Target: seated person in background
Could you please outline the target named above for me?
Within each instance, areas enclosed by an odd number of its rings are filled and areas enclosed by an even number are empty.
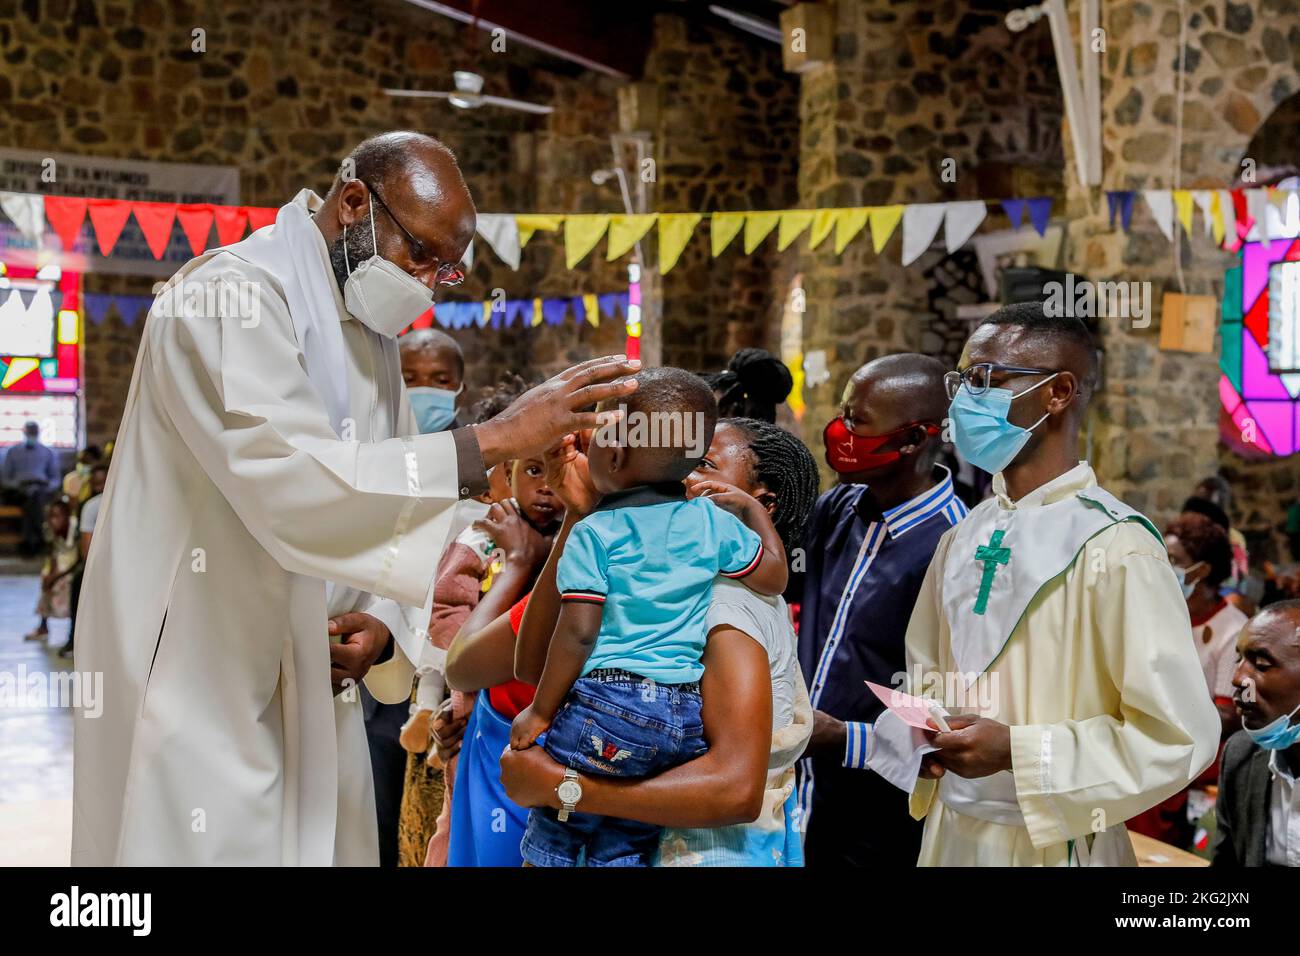
[[[767,511],[750,496],[720,489],[688,500],[682,482],[695,469],[712,439],[718,407],[706,384],[683,369],[661,368],[640,372],[636,392],[621,405],[623,420],[599,431],[588,454],[590,482],[605,497],[593,513],[574,526],[556,571],[562,606],[533,702],[512,723],[511,748],[526,749],[546,731],[545,750],[572,771],[624,778],[646,777],[704,753],[698,680],[707,633],[706,618],[715,577],[741,579],[759,594],[780,595],[787,582],[784,550]],[[533,809],[521,847],[524,860],[533,865],[650,866],[659,841],[659,826],[574,812],[569,800],[561,810]]]
[[[26,559],[44,552],[43,530],[46,503],[60,488],[61,476],[56,453],[39,441],[40,429],[36,421],[27,421],[23,427],[24,442],[7,448],[0,466],[0,490],[9,503],[20,506],[22,510],[22,537],[19,554]]]
[[[1286,600],[1263,609],[1247,626],[1237,643],[1241,658],[1233,678],[1234,698],[1241,716],[1242,730],[1232,736],[1224,749],[1220,771],[1212,865],[1221,867],[1300,866],[1300,792],[1295,783],[1300,770],[1300,724],[1293,722],[1300,710],[1300,600]]]
[[[42,640],[48,636],[48,618],[64,619],[70,617],[70,599],[71,575],[80,565],[80,553],[78,548],[76,524],[70,503],[63,497],[50,502],[46,510],[46,543],[47,551],[41,574],[41,589],[36,608],[40,621],[37,628],[25,635],[25,641]]]

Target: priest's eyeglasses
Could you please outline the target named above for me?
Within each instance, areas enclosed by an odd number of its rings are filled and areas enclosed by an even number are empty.
[[[432,262],[437,263],[437,259],[426,250],[425,244],[415,237],[397,218],[381,197],[378,191],[369,184],[361,181],[366,185],[375,201],[384,210],[395,225],[403,232],[410,244],[413,262],[418,263]],[[453,287],[461,284],[465,277],[458,263],[440,263],[436,268],[435,281],[438,286]]]
[[[970,393],[976,395],[982,394],[992,386],[992,379],[995,373],[1005,373],[1013,376],[1032,374],[1051,375],[1055,370],[1039,368],[1013,366],[990,362],[970,365],[964,370],[947,372],[944,377],[947,394],[950,400],[955,398],[961,386],[965,384]]]

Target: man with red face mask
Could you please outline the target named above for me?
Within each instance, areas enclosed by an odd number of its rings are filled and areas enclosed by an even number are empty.
[[[943,363],[934,358],[912,353],[879,357],[860,368],[845,386],[842,413],[827,426],[823,435],[827,462],[841,482],[818,499],[806,536],[807,566],[799,635],[800,662],[815,711],[813,736],[799,768],[799,797],[807,865],[916,864],[922,827],[909,816],[907,801],[896,788],[866,768],[872,723],[884,707],[863,682],[903,687],[906,626],[940,536],[967,513],[954,493],[951,475],[935,462],[942,446],[942,424],[947,413]]]

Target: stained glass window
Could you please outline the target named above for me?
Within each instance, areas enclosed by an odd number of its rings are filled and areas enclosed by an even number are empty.
[[[35,420],[42,426],[42,441],[56,447],[77,447],[79,433],[81,317],[79,313],[80,275],[49,268],[40,271],[16,268],[7,270],[0,266],[0,447],[22,440],[21,429],[24,421]]]

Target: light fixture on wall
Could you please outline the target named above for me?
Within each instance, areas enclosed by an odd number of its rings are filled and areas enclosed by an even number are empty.
[[[484,105],[495,106],[536,114],[550,114],[555,109],[548,105],[482,94],[484,81],[482,76],[470,71],[458,70],[453,73],[454,91],[433,91],[387,88],[383,90],[387,95],[397,97],[446,99],[452,105],[461,109],[475,109]]]

